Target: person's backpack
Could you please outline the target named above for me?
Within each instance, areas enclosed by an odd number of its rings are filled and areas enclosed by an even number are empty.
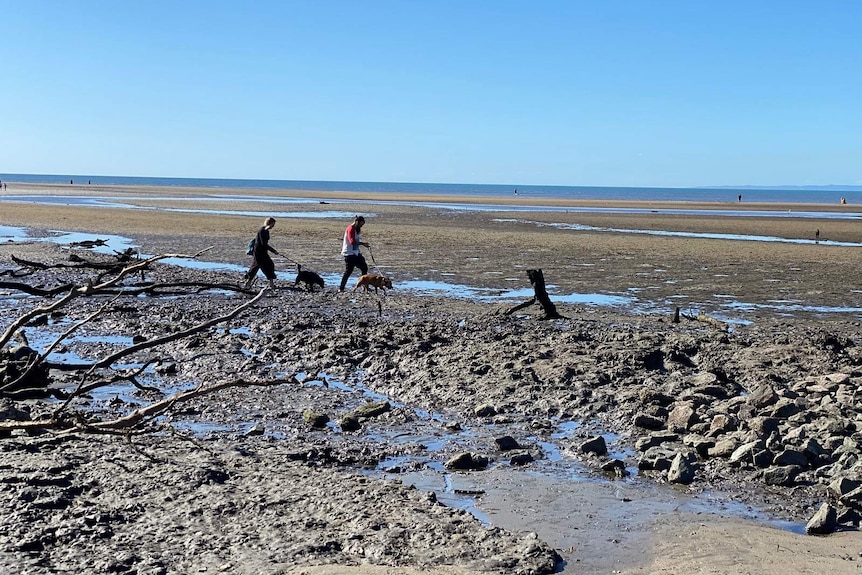
[[[252,238],[248,243],[246,249],[246,255],[251,255],[254,253],[256,238]]]

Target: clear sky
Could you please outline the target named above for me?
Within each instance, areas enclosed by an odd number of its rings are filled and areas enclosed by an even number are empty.
[[[855,0],[535,0],[139,0],[0,0],[0,173],[29,173],[188,177],[621,186],[776,185],[862,184],[862,2]]]

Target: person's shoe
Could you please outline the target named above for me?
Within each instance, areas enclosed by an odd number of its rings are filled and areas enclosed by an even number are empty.
[[[255,278],[251,277],[253,278],[248,278],[245,284],[245,288],[246,290],[250,290],[254,284]]]

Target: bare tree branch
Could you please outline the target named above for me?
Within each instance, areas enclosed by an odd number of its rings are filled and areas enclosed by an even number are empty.
[[[6,391],[14,388],[28,377],[35,369],[38,365],[43,364],[48,355],[65,339],[79,328],[102,314],[107,308],[111,304],[119,297],[119,295],[107,302],[91,315],[72,326],[53,341],[42,354],[35,358],[18,378],[0,387],[0,391]]]
[[[175,405],[229,388],[242,387],[269,387],[291,383],[300,384],[295,373],[287,377],[263,381],[247,381],[240,379],[223,382],[207,386],[201,385],[189,390],[178,392],[162,400],[135,410],[127,415],[110,421],[88,422],[79,417],[71,418],[54,417],[56,418],[27,421],[0,421],[0,431],[23,430],[53,430],[67,432],[78,431],[96,433],[127,433],[132,429],[140,426],[169,411]]]
[[[0,338],[0,348],[4,347],[17,331],[22,327],[28,323],[31,319],[40,315],[47,314],[65,305],[79,294],[73,289],[63,298],[48,306],[34,309],[20,317],[11,324]]]
[[[108,356],[90,365],[88,370],[83,376],[76,390],[71,393],[67,399],[55,412],[59,412],[65,409],[74,397],[79,396],[85,386],[86,381],[97,369],[107,367],[122,358],[140,351],[175,341],[204,330],[223,322],[232,319],[248,308],[255,304],[264,294],[266,290],[262,289],[255,297],[239,306],[227,314],[219,317],[214,318],[183,331],[159,338],[143,342],[126,348]]]

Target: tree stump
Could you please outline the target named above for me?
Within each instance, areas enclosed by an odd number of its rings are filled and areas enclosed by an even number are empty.
[[[545,313],[543,319],[559,319],[564,318],[557,311],[555,306],[548,295],[546,289],[544,275],[540,268],[535,270],[527,270],[527,274],[534,291],[534,297],[526,302],[518,305],[506,312],[509,315],[517,311],[527,307],[538,301]]]

